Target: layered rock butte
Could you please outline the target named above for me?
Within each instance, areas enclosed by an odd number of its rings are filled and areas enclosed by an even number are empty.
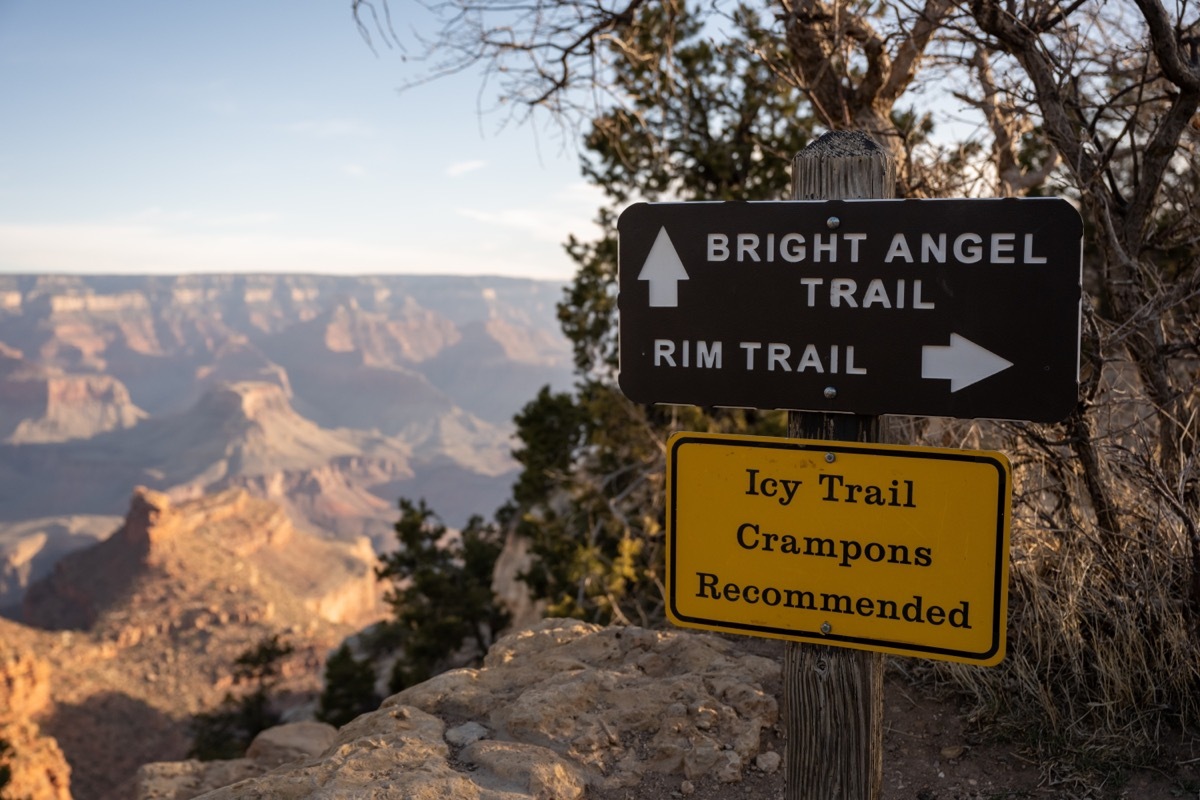
[[[62,558],[50,575],[30,587],[21,610],[31,626],[0,619],[0,663],[37,664],[41,695],[49,693],[51,704],[28,702],[19,722],[38,721],[41,735],[54,738],[70,765],[70,790],[77,800],[131,797],[133,775],[142,763],[186,756],[190,741],[189,722],[196,713],[213,709],[233,687],[230,672],[237,657],[274,634],[296,649],[284,662],[280,697],[293,710],[313,703],[326,654],[347,635],[381,617],[380,598],[373,571],[375,556],[366,538],[354,543],[325,540],[295,528],[277,505],[238,489],[179,503],[144,487],[134,493],[124,524],[104,541]],[[29,752],[25,744],[17,743],[18,755]]]

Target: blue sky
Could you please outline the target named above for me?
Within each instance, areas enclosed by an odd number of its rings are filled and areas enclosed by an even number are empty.
[[[568,280],[574,269],[560,247],[570,232],[590,239],[600,195],[580,179],[577,151],[552,127],[507,126],[503,114],[478,114],[480,75],[464,75],[397,92],[415,74],[397,50],[368,47],[355,28],[348,0],[113,0],[107,2],[0,0],[0,273],[83,272],[93,273],[272,272],[497,274]],[[392,0],[398,29],[414,22],[402,17],[416,3]]]

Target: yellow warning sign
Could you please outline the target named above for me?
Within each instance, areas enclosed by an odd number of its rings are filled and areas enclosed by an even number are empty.
[[[1004,658],[1011,503],[1011,467],[999,452],[690,433],[679,433],[669,440],[667,477],[668,615],[676,625],[985,665],[997,664]]]

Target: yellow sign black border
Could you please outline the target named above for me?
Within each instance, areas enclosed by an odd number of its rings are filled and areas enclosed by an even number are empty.
[[[668,442],[666,526],[667,544],[667,609],[670,620],[680,626],[826,645],[991,666],[1003,660],[1006,646],[1008,554],[1011,529],[1011,505],[1012,483],[1011,466],[1002,454],[995,452],[883,444],[869,444],[833,441],[682,432],[672,435]],[[869,455],[909,459],[928,459],[992,465],[997,473],[995,544],[995,571],[993,583],[993,612],[990,621],[991,644],[984,652],[976,652],[928,645],[812,631],[789,629],[685,615],[678,612],[676,597],[677,578],[676,573],[678,538],[675,526],[677,520],[678,460],[680,447],[694,444],[758,448],[804,452]]]

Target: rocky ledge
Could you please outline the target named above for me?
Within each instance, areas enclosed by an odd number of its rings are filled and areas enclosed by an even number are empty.
[[[279,766],[267,759],[199,765],[148,765],[142,769],[138,798],[160,800],[258,798],[421,798],[425,800],[572,800],[576,798],[622,796],[627,788],[658,784],[668,794],[694,792],[693,781],[740,782],[748,771],[774,773],[781,755],[769,747],[779,711],[775,695],[764,687],[779,681],[779,662],[740,651],[721,637],[632,627],[602,627],[573,620],[549,619],[500,639],[490,650],[481,668],[452,670],[388,698],[380,708],[345,725],[322,751]],[[208,792],[218,773],[245,778]]]

